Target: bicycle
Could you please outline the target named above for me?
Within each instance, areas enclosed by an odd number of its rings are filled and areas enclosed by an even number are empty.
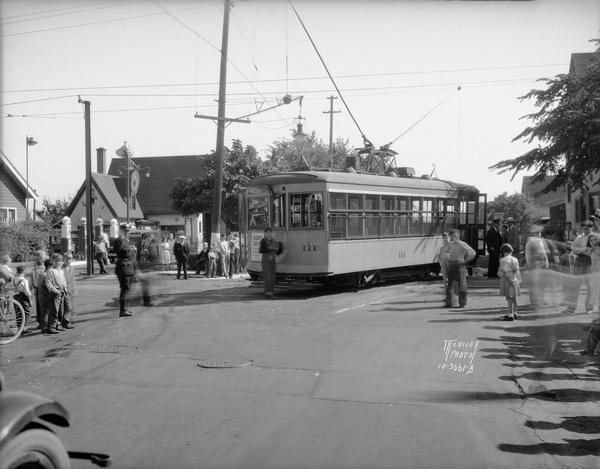
[[[4,345],[14,341],[21,335],[25,326],[25,314],[21,305],[7,294],[0,291],[0,345]]]

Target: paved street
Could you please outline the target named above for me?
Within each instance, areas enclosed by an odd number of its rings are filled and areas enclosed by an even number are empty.
[[[173,273],[157,273],[155,282],[157,297],[153,308],[133,307],[135,318],[118,318],[118,285],[115,275],[80,277],[76,329],[53,336],[30,335],[2,348],[1,364],[8,388],[25,390],[58,399],[72,414],[72,427],[58,430],[68,450],[109,452],[115,468],[560,468],[597,468],[600,451],[600,393],[598,360],[579,356],[590,315],[563,316],[552,306],[536,311],[524,305],[517,323],[499,321],[506,307],[492,279],[473,277],[467,309],[441,309],[442,285],[437,281],[387,285],[359,291],[311,289],[278,292],[275,300],[265,301],[260,290],[242,279],[197,279],[176,282]],[[204,368],[197,365],[243,365],[249,359],[250,365],[225,368]],[[74,460],[74,467],[93,467]],[[528,303],[526,289],[521,302]]]

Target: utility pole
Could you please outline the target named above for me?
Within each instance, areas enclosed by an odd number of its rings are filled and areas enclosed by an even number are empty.
[[[92,195],[91,172],[91,128],[90,123],[91,119],[90,114],[90,101],[84,101],[79,98],[77,102],[84,104],[85,136],[85,161],[86,177],[85,181],[86,197],[86,243],[85,250],[87,270],[87,275],[93,275],[93,265],[92,252],[93,247],[92,240],[93,229],[92,210]]]
[[[213,212],[211,215],[211,242],[220,242],[220,232],[222,204],[223,171],[224,159],[225,114],[226,96],[227,55],[230,4],[230,0],[225,0],[224,5],[224,12],[222,36],[219,91],[217,130],[216,153],[216,164],[215,185],[213,199]]]
[[[330,114],[330,131],[329,142],[330,164],[330,168],[334,167],[333,166],[333,114],[342,112],[338,110],[334,111],[333,108],[333,100],[338,98],[332,95],[326,99],[330,100],[330,111],[322,111],[326,114]]]

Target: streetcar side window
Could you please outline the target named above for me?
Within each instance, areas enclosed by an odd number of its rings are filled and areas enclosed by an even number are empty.
[[[407,236],[409,232],[408,228],[409,224],[409,214],[408,210],[409,204],[409,197],[396,197],[396,203],[398,212],[396,216],[395,231],[395,236]]]
[[[426,235],[430,235],[435,232],[435,228],[433,216],[433,209],[434,199],[423,199],[422,204],[422,234]]]
[[[303,193],[301,194],[290,194],[290,204],[289,208],[290,218],[290,227],[295,228],[321,228],[323,224],[322,220],[323,214],[323,201],[321,193]]]
[[[260,196],[258,197],[248,197],[248,226],[250,229],[255,228],[263,228],[268,225],[269,216],[268,196]]]
[[[420,235],[422,232],[422,225],[421,200],[418,198],[413,198],[411,201],[411,210],[409,228],[409,235]]]
[[[330,193],[329,198],[330,200],[329,205],[329,209],[332,210],[345,210],[346,208],[346,194],[340,193]]]

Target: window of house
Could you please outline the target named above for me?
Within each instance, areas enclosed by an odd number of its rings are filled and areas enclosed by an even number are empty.
[[[5,225],[13,222],[17,220],[17,209],[15,208],[4,207],[0,207],[0,224],[1,224]]]

